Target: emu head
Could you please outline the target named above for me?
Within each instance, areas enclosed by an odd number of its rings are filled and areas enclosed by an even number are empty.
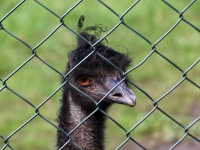
[[[105,104],[118,103],[130,106],[134,106],[136,103],[136,97],[133,92],[128,86],[127,82],[127,78],[123,74],[129,65],[131,61],[127,56],[120,53],[116,51],[111,48],[106,46],[101,42],[98,43],[98,38],[97,30],[103,31],[102,26],[94,26],[88,27],[79,33],[84,39],[78,37],[77,44],[77,48],[69,53],[68,71],[73,70],[68,77],[68,82],[77,88],[98,103],[106,94],[108,96],[100,103]],[[84,105],[89,106],[93,102],[81,94],[80,92],[76,91],[79,97],[85,97],[78,101]],[[90,34],[88,30],[95,30],[95,34]],[[90,46],[93,44],[97,42],[97,44]]]

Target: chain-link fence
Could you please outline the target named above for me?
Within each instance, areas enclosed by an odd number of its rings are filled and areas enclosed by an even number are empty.
[[[99,41],[90,47],[95,47],[101,40],[108,39],[108,45],[123,53],[127,53],[134,59],[133,63],[124,74],[128,75],[131,79],[130,83],[137,97],[137,105],[133,108],[129,108],[119,105],[113,106],[109,114],[101,111],[107,118],[106,145],[106,149],[200,149],[200,133],[200,111],[199,72],[200,50],[199,52],[200,30],[200,2],[196,0],[174,2],[170,0],[154,1],[141,1],[139,0],[131,2],[105,1],[68,1],[60,0],[55,2],[51,2],[43,0],[23,1],[0,1],[0,8],[0,116],[0,149],[56,149],[56,132],[59,128],[55,119],[57,118],[56,113],[59,108],[59,100],[61,96],[61,90],[65,83],[60,83],[61,78],[67,81],[67,75],[63,73],[66,63],[67,51],[75,49],[75,36],[79,36],[76,27],[79,16],[83,14],[87,17],[86,25],[102,23],[108,28],[107,32],[102,37]]]

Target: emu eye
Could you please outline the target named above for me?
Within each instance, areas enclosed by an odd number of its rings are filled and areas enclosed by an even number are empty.
[[[91,78],[90,78],[86,76],[81,76],[78,78],[78,82],[83,86],[86,86],[90,84],[92,82]]]

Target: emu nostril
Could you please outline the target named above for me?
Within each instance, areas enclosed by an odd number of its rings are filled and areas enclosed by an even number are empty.
[[[122,94],[118,93],[114,93],[113,96],[118,97],[122,97]]]

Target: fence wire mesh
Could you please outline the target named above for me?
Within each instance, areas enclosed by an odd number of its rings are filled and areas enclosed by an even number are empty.
[[[108,27],[107,33],[97,42],[90,47],[93,47],[106,38],[110,42],[109,44],[125,51],[129,53],[135,60],[134,64],[124,74],[130,76],[131,80],[130,83],[134,88],[138,99],[136,107],[132,109],[121,106],[114,106],[109,115],[98,108],[89,116],[82,121],[74,130],[75,130],[96,111],[100,111],[108,117],[108,131],[106,149],[200,149],[200,133],[200,115],[199,71],[200,53],[199,49],[200,33],[200,2],[196,0],[181,2],[175,2],[170,0],[154,1],[142,1],[138,0],[133,2],[95,1],[64,1],[49,2],[44,0],[24,1],[0,1],[0,8],[0,111],[0,147],[2,150],[6,149],[56,149],[56,130],[59,129],[55,120],[56,116],[56,111],[59,107],[59,102],[61,89],[67,82],[67,77],[73,70],[65,74],[62,73],[65,67],[67,53],[66,48],[72,50],[75,39],[74,37],[79,35],[76,28],[78,17],[84,14],[88,20],[94,23],[101,23]],[[117,45],[125,45],[126,48],[121,49]],[[64,79],[64,83],[60,83],[60,78]]]

